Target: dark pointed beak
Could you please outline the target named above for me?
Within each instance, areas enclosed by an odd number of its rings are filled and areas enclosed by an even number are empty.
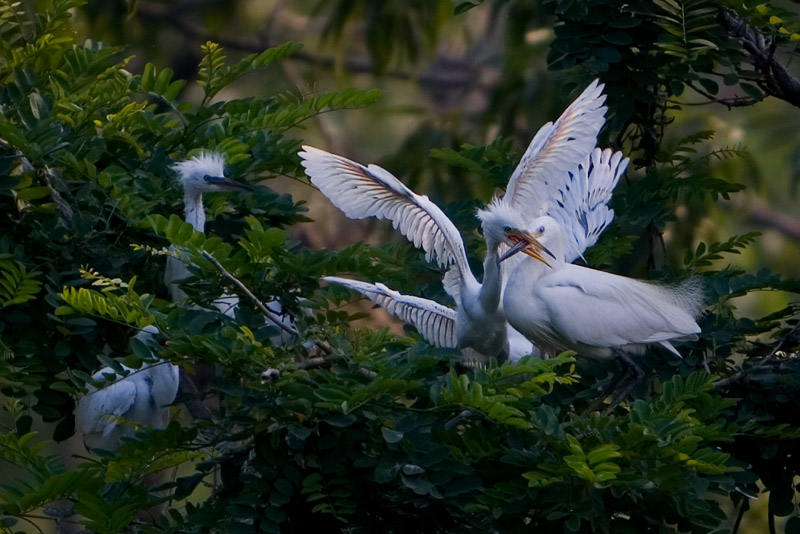
[[[248,184],[240,182],[224,177],[208,177],[206,179],[207,183],[212,184],[223,191],[243,191],[250,192],[254,191],[254,188]]]
[[[520,240],[515,244],[500,257],[498,261],[502,262],[514,255],[520,252],[528,246],[528,242],[524,240]]]

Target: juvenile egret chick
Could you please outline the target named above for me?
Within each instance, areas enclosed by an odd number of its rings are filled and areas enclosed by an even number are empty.
[[[657,343],[680,356],[670,341],[693,338],[701,331],[696,321],[704,304],[701,286],[691,281],[675,287],[640,281],[564,262],[564,237],[559,222],[548,216],[540,217],[527,224],[517,215],[494,211],[491,207],[480,215],[498,231],[503,232],[511,248],[502,259],[523,251],[528,257],[523,258],[509,275],[503,301],[506,317],[511,325],[536,344],[558,350],[573,350],[583,356],[600,359],[618,357],[629,365],[640,380],[644,373],[630,357],[641,355],[648,344]],[[620,399],[636,386],[637,379],[618,395]]]
[[[226,178],[224,172],[224,155],[217,153],[204,153],[173,165],[172,169],[177,172],[179,180],[184,190],[185,219],[197,232],[205,232],[206,217],[203,204],[203,193],[209,192],[232,191],[254,191],[251,186]],[[186,298],[186,294],[179,288],[179,281],[190,276],[186,263],[177,258],[168,257],[164,280],[168,288],[172,300],[177,301]]]
[[[79,400],[75,415],[76,430],[83,434],[85,446],[89,449],[101,449],[113,451],[119,447],[120,437],[132,435],[137,425],[159,429],[165,429],[169,421],[169,407],[175,398],[178,390],[179,368],[166,360],[151,364],[145,365],[138,370],[122,366],[129,374],[101,389],[89,388],[89,392]],[[155,327],[147,326],[135,336],[141,341],[146,342],[159,334]],[[103,380],[105,375],[113,375],[117,373],[109,367],[105,367],[91,377],[97,381]]]

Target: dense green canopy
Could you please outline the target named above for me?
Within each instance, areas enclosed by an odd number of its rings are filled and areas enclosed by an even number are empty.
[[[796,197],[800,84],[791,71],[800,25],[793,3],[777,1],[749,8],[740,2],[565,0],[384,0],[186,2],[46,0],[0,4],[0,401],[0,532],[76,531],[205,532],[694,532],[800,532],[797,498],[800,375]],[[683,359],[655,349],[641,359],[647,379],[610,414],[589,406],[622,370],[615,362],[596,362],[571,354],[465,367],[457,350],[432,348],[411,327],[398,335],[352,303],[358,296],[320,282],[321,276],[346,274],[447,303],[438,267],[384,225],[348,223],[309,184],[296,153],[305,142],[366,162],[378,161],[410,186],[437,201],[460,228],[476,272],[485,251],[474,212],[505,184],[536,128],[557,116],[579,90],[597,76],[606,86],[609,112],[599,145],[621,150],[633,160],[614,196],[615,223],[585,256],[592,267],[669,283],[701,276],[708,296],[699,339],[679,345]],[[201,413],[187,409],[195,395],[186,381],[167,429],[140,428],[115,451],[87,453],[74,435],[75,401],[95,386],[91,374],[106,365],[120,375],[161,358],[182,366],[185,376],[213,364],[209,385],[200,387]],[[223,152],[228,175],[256,186],[253,194],[207,195],[205,234],[182,221],[182,193],[170,165],[202,150]],[[265,322],[258,304],[276,300],[294,316],[298,335],[285,346],[270,343],[278,328]],[[182,251],[193,275],[181,284],[189,298],[171,303],[163,281],[166,256]],[[233,318],[210,305],[225,292],[242,298]],[[130,339],[148,324],[162,332],[160,345]],[[145,476],[168,468],[159,486]]]

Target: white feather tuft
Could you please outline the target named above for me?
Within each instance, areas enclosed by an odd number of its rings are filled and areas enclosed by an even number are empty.
[[[207,175],[217,177],[224,177],[225,154],[215,152],[203,152],[198,155],[183,161],[175,163],[171,167],[179,176],[182,182],[194,177]]]

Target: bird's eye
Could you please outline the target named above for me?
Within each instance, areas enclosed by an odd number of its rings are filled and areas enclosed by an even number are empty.
[[[545,228],[544,226],[540,226],[537,230],[537,233],[541,235],[542,234],[545,232]]]
[[[512,232],[514,230],[509,226],[505,226],[503,229],[504,233],[508,234]]]
[[[212,180],[212,178],[211,176],[206,174],[206,175],[203,176],[204,181],[206,181],[207,182]]]

